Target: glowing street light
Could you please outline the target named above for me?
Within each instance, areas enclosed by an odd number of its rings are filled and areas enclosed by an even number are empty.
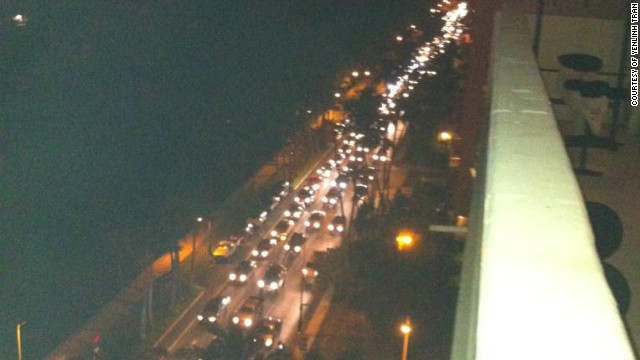
[[[396,41],[401,42],[403,41],[403,37],[399,35],[395,37]]]
[[[447,131],[443,131],[438,134],[438,140],[444,142],[448,142],[452,140],[453,138],[453,136],[451,132]]]
[[[334,95],[335,98],[340,98],[341,96],[341,94],[336,92]]]
[[[25,26],[26,24],[27,18],[20,14],[16,14],[12,19],[16,24],[16,26]]]
[[[397,237],[396,238],[396,246],[398,250],[399,251],[403,251],[408,250],[413,247],[414,243],[414,239],[413,235],[409,232],[405,231],[401,231]]]
[[[402,360],[406,360],[407,358],[408,346],[409,336],[412,330],[412,326],[409,317],[407,317],[404,323],[400,326],[400,330],[402,333],[404,337],[403,349],[402,354]]]

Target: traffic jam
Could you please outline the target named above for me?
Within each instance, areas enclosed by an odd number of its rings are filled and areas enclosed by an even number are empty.
[[[314,296],[322,296],[320,292],[314,291],[330,249],[340,246],[343,238],[351,231],[350,227],[359,207],[367,201],[376,202],[390,168],[395,147],[408,127],[402,119],[404,112],[396,108],[396,100],[408,97],[415,85],[425,76],[433,76],[436,72],[429,68],[429,61],[444,51],[444,47],[461,36],[463,26],[459,21],[467,15],[466,4],[444,1],[431,10],[432,15],[442,13],[442,33],[416,50],[409,64],[402,69],[396,79],[389,80],[378,111],[380,118],[364,130],[348,119],[334,126],[335,144],[320,162],[320,166],[310,172],[295,189],[289,181],[281,182],[268,209],[247,221],[244,234],[217,241],[210,251],[216,263],[223,264],[217,271],[228,270],[225,283],[201,308],[193,322],[169,349],[172,359],[199,359],[208,347],[225,347],[222,333],[233,327],[242,331],[248,359],[259,359],[288,347],[296,334],[304,328],[302,320]]]
[[[244,234],[217,241],[210,251],[216,263],[230,265],[226,283],[220,292],[209,299],[197,314],[193,330],[186,334],[173,358],[187,358],[221,342],[219,329],[239,328],[245,333],[247,357],[251,359],[282,350],[297,332],[301,313],[318,292],[314,291],[329,249],[339,246],[348,229],[353,203],[358,207],[371,195],[378,184],[379,165],[385,163],[391,155],[391,147],[378,130],[367,131],[368,137],[348,124],[335,127],[337,145],[295,190],[289,181],[281,182],[270,207],[247,222]],[[236,257],[242,247],[248,248],[246,258]],[[384,153],[386,158],[380,159],[378,153]]]

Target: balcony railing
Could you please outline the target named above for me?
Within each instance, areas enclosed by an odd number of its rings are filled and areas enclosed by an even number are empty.
[[[532,52],[532,41],[524,15],[513,1],[505,0],[495,19],[491,72],[491,102],[487,131],[475,187],[457,309],[452,360],[591,359],[634,359],[632,348],[614,298],[608,286],[594,244],[594,240],[583,198],[556,124],[547,94]]]

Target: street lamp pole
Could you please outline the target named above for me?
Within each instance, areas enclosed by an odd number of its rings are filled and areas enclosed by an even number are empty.
[[[18,321],[16,327],[17,346],[18,352],[18,360],[22,360],[22,353],[21,334],[21,327],[26,324],[26,321]]]
[[[402,353],[402,360],[407,360],[408,345],[409,339],[409,335],[412,330],[412,329],[409,317],[407,317],[406,322],[402,324],[400,329],[404,336],[403,350]]]
[[[192,241],[192,246],[191,267],[191,278],[194,279],[195,277],[194,270],[195,272],[195,268],[196,248],[196,236],[198,232],[199,227],[197,227],[193,230]],[[203,220],[203,217],[198,217],[196,220],[199,225]]]

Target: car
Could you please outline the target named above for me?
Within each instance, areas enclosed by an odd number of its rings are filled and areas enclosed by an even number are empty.
[[[373,167],[363,167],[358,173],[358,177],[366,182],[370,182],[376,179],[377,170]]]
[[[229,281],[233,283],[243,284],[247,282],[248,279],[256,268],[257,266],[256,261],[250,260],[245,260],[240,262],[229,275]]]
[[[219,318],[221,313],[225,310],[227,306],[231,301],[230,296],[216,296],[207,302],[201,311],[198,313],[197,318],[199,324],[208,326],[214,324]]]
[[[297,232],[292,234],[288,242],[284,245],[284,249],[289,252],[295,255],[301,252],[305,242],[306,242],[306,237],[301,233]]]
[[[294,222],[301,218],[304,212],[305,208],[304,203],[302,204],[298,203],[294,203],[290,205],[290,206],[283,214],[286,219],[294,221]]]
[[[242,238],[237,236],[232,236],[227,239],[218,241],[217,245],[210,248],[210,252],[213,257],[214,261],[217,263],[227,262],[241,244]]]
[[[306,182],[307,186],[308,186],[314,190],[314,191],[318,191],[321,187],[323,183],[323,179],[317,176],[310,176],[307,180]]]
[[[262,314],[264,299],[256,296],[251,296],[246,299],[238,309],[232,318],[232,324],[246,328],[251,328]]]
[[[357,184],[354,189],[354,197],[357,201],[357,204],[354,205],[359,205],[363,202],[369,191],[368,186],[360,184]]]
[[[327,178],[331,176],[331,167],[326,165],[325,165],[323,166],[322,166],[316,170],[316,174],[322,179]]]
[[[276,291],[280,289],[284,285],[286,274],[286,268],[282,265],[276,264],[272,264],[267,270],[265,274],[262,279],[258,280],[257,284],[259,289],[263,290],[272,291]]]
[[[375,161],[382,162],[386,162],[390,160],[390,147],[386,146],[382,145],[384,146],[381,146],[376,150],[372,156],[372,159]]]
[[[323,198],[323,206],[326,208],[333,208],[338,204],[340,203],[341,199],[341,193],[339,188],[335,187],[332,187]]]
[[[333,187],[336,187],[343,190],[347,188],[350,180],[349,174],[341,173],[335,180],[331,181],[330,185]]]
[[[345,230],[346,226],[346,220],[345,216],[339,215],[333,218],[330,224],[328,224],[328,229],[331,234],[335,235],[340,234]]]
[[[282,319],[274,317],[267,316],[259,323],[251,333],[249,337],[249,344],[250,352],[260,351],[264,349],[270,350],[276,343],[282,328]]]
[[[363,148],[361,146],[360,148],[356,148],[356,151],[352,153],[349,157],[349,160],[352,162],[359,163],[363,163],[366,158],[366,153],[365,153]]]
[[[314,284],[316,280],[319,275],[322,264],[326,264],[328,260],[328,252],[324,251],[316,251],[313,255],[311,260],[309,260],[301,270],[303,279],[303,284],[308,286]]]
[[[268,212],[266,211],[262,211],[258,216],[249,218],[247,221],[247,224],[245,228],[246,233],[251,234],[252,234],[256,233],[262,224],[266,220],[268,216]]]
[[[260,241],[256,247],[252,250],[251,254],[254,259],[266,259],[269,255],[273,247],[273,245],[269,238],[265,238]]]
[[[338,153],[342,154],[346,154],[347,155],[351,154],[352,150],[352,148],[349,144],[345,143],[338,149]]]
[[[329,160],[329,163],[332,169],[334,169],[341,165],[344,161],[345,157],[340,154],[339,154],[334,158]]]
[[[282,219],[277,223],[275,227],[271,230],[270,235],[272,239],[276,239],[276,245],[277,243],[277,239],[284,241],[287,239],[288,233],[293,225],[295,224],[295,221],[288,219]]]
[[[294,198],[294,202],[300,203],[309,204],[313,202],[315,198],[315,190],[308,186],[305,186],[303,189],[299,190],[299,191]]]
[[[317,211],[312,212],[308,219],[305,222],[305,224],[307,231],[316,231],[320,229],[324,220],[326,213],[323,211],[315,210]]]

